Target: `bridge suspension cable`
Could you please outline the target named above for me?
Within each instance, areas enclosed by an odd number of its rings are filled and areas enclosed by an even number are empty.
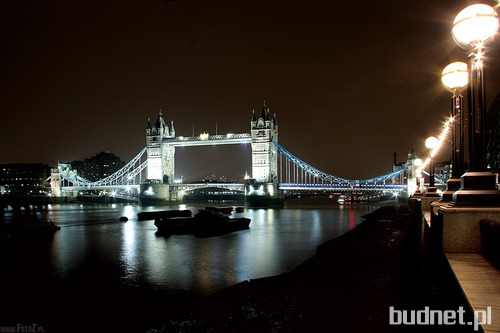
[[[365,184],[381,182],[387,180],[392,179],[400,175],[406,171],[407,167],[401,169],[384,175],[373,178],[362,180],[351,180],[331,175],[316,168],[303,161],[295,156],[275,141],[271,142],[275,145],[281,156],[285,158],[285,162],[283,162],[283,158],[280,159],[280,168],[281,181],[286,180],[289,182],[298,183],[302,182],[315,183],[319,180],[323,183],[352,184]],[[284,171],[285,175],[283,178],[283,172]]]
[[[129,162],[119,170],[105,178],[93,182],[81,177],[77,174],[76,170],[72,170],[68,167],[60,170],[61,179],[71,183],[75,186],[83,186],[89,188],[135,184],[135,180],[136,176],[140,176],[142,171],[146,168],[148,162],[147,159],[141,163],[141,158],[147,150],[146,146]]]
[[[437,174],[434,174],[434,177],[435,181],[442,185],[446,185],[447,183],[447,179],[444,178]],[[428,171],[422,170],[422,173],[430,177],[430,175]]]
[[[145,161],[136,168],[134,168],[135,165],[140,159],[146,150],[148,148],[146,147],[141,150],[142,151],[123,167],[119,170],[111,175],[107,177],[92,183],[90,185],[94,186],[105,185],[109,185],[118,184],[119,181],[127,180],[131,180],[131,178],[137,175],[145,168],[147,164],[147,160]]]

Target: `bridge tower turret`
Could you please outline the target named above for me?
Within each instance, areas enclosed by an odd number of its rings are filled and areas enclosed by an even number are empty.
[[[259,118],[256,118],[255,111],[253,111],[251,124],[252,150],[252,177],[256,182],[267,183],[277,183],[278,170],[277,163],[277,147],[271,141],[278,142],[278,127],[275,113],[271,118],[269,108],[267,108],[264,101],[264,105]]]

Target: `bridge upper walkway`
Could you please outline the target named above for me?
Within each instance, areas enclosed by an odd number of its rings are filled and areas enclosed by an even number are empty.
[[[228,134],[220,135],[216,135],[202,134],[198,136],[189,137],[185,137],[181,136],[172,138],[167,138],[163,139],[163,142],[175,147],[186,146],[220,145],[251,143],[252,138],[250,133],[234,134],[230,133]]]

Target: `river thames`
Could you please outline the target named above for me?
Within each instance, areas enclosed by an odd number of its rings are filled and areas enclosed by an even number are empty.
[[[244,216],[251,219],[250,229],[213,237],[201,238],[190,235],[172,235],[168,237],[158,235],[154,220],[139,221],[136,214],[142,211],[173,209],[188,209],[195,213],[206,205],[174,205],[166,207],[145,207],[121,204],[103,205],[83,205],[77,204],[49,205],[36,214],[43,219],[51,220],[62,228],[53,235],[43,239],[24,238],[14,239],[2,239],[2,253],[0,257],[3,274],[1,282],[3,292],[12,297],[30,297],[28,303],[17,300],[2,305],[2,310],[13,317],[14,323],[29,320],[43,323],[48,310],[34,311],[33,307],[45,308],[49,303],[56,311],[66,311],[61,301],[77,308],[89,302],[92,308],[99,309],[110,307],[135,309],[137,304],[126,305],[127,301],[136,303],[142,301],[149,302],[149,296],[136,295],[154,295],[157,299],[144,307],[163,304],[158,298],[173,295],[209,295],[238,282],[280,274],[291,270],[315,254],[315,250],[318,245],[341,235],[363,221],[362,216],[380,207],[383,203],[372,204],[340,205],[329,198],[320,202],[309,199],[290,201],[283,209],[257,209],[245,208],[244,213],[232,213],[236,217]],[[4,221],[8,222],[16,212],[6,209],[4,213]],[[127,222],[118,221],[121,216],[129,217]],[[76,314],[74,319],[68,319],[66,323],[80,318]],[[22,309],[27,303],[30,311]],[[52,295],[57,304],[52,304]]]

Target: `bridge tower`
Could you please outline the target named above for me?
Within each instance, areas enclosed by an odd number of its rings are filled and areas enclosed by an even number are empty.
[[[61,177],[59,168],[52,168],[51,171],[51,183],[50,181],[51,189],[51,193],[56,197],[61,197]]]
[[[416,167],[415,161],[417,158],[414,150],[413,149],[409,151],[406,164],[407,168],[407,195],[410,196],[414,194],[416,192],[417,188],[417,178],[418,176],[416,171],[417,169],[417,165]]]
[[[271,118],[269,108],[264,105],[259,117],[257,118],[253,110],[251,123],[252,169],[252,178],[245,183],[245,196],[247,204],[257,206],[270,206],[283,204],[283,196],[278,183],[278,171],[277,148],[272,142],[278,142],[278,126],[275,113]]]
[[[171,128],[169,128],[164,119],[160,109],[159,115],[155,123],[152,126],[149,118],[146,131],[147,151],[148,164],[147,171],[147,179],[167,184],[173,183],[175,170],[175,147],[172,147],[163,143],[163,139],[175,137],[175,131],[172,120]]]
[[[251,124],[252,150],[252,177],[256,182],[267,183],[277,183],[278,170],[277,165],[277,147],[271,141],[278,142],[278,127],[275,113],[273,118],[270,117],[270,110],[266,106],[264,101],[264,106],[258,119],[256,118],[255,111],[253,111]]]

